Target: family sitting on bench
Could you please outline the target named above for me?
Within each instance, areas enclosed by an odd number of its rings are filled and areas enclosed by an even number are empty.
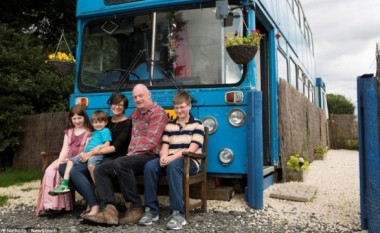
[[[91,135],[89,122],[85,111],[78,106],[74,106],[68,115],[71,128],[65,131],[64,142],[58,159],[51,164],[46,170],[41,185],[36,211],[37,216],[48,216],[59,212],[73,210],[73,200],[71,192],[67,192],[66,184],[69,176],[71,187],[82,195],[89,207],[81,214],[81,221],[91,223],[112,225],[137,223],[141,225],[150,225],[159,219],[159,208],[156,189],[161,176],[167,176],[171,215],[166,223],[167,229],[181,229],[186,223],[182,188],[184,160],[181,154],[185,151],[198,153],[202,151],[204,139],[204,128],[202,122],[196,119],[190,114],[191,104],[191,96],[184,91],[177,92],[173,99],[174,109],[177,115],[176,119],[168,122],[168,118],[164,109],[152,101],[151,94],[148,88],[142,84],[138,84],[132,89],[132,94],[136,107],[129,118],[124,115],[128,105],[128,100],[123,94],[116,94],[111,97],[110,101],[112,116],[105,125],[111,132],[110,144],[105,143],[87,150],[82,154],[86,142]],[[114,184],[117,180],[117,185],[125,200],[127,209],[125,213],[119,217],[114,194]],[[93,171],[93,178],[86,162],[92,157],[103,155],[103,162],[96,165]],[[144,205],[138,193],[136,177],[140,175],[144,175]],[[196,159],[191,159],[190,166],[190,175],[198,174],[200,162]],[[50,193],[57,194],[64,190],[63,195],[51,195],[47,194],[59,183],[60,177],[57,173],[57,169],[64,178],[61,184],[65,187]],[[82,155],[74,166],[68,167],[69,175],[64,176],[66,167],[72,162],[67,162],[72,156]],[[94,183],[96,187],[96,195],[94,189]]]

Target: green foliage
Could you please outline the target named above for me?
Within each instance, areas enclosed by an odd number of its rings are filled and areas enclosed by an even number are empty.
[[[343,149],[354,150],[359,150],[359,140],[357,139],[346,139],[345,142],[345,148]]]
[[[328,151],[328,147],[326,146],[318,145],[314,147],[314,153],[321,154],[326,154]]]
[[[75,44],[75,39],[73,36],[76,32],[75,8],[76,4],[76,0],[52,0],[46,1],[24,0],[19,0],[17,1],[0,1],[0,22],[7,25],[12,28],[16,29],[20,32],[29,33],[38,38],[44,43],[46,47],[50,46],[54,47],[57,43],[62,29],[64,29],[70,46]]]
[[[69,45],[74,49],[76,29],[75,11],[76,1],[68,0],[35,1],[31,0],[20,0],[18,1],[0,1],[0,122],[1,126],[0,131],[0,166],[5,161],[12,161],[13,154],[19,144],[19,135],[23,130],[21,123],[22,118],[26,115],[47,112],[66,111],[68,107],[68,98],[73,86],[73,76],[60,77],[48,70],[45,62],[48,54],[54,52],[63,29]]]
[[[13,185],[22,184],[26,182],[28,182],[40,179],[41,175],[40,171],[30,171],[15,169],[7,169],[5,170],[0,172],[0,187],[8,187]]]
[[[293,170],[298,171],[303,170],[307,170],[309,166],[309,161],[304,158],[300,153],[296,152],[294,152],[290,157],[287,162],[287,167]]]
[[[354,114],[355,107],[353,103],[345,97],[341,95],[337,94],[327,94],[326,96],[327,100],[328,110],[330,114]]]
[[[64,111],[68,110],[68,98],[73,86],[73,76],[60,77],[48,70],[45,61],[46,59],[44,45],[41,40],[30,34],[21,33],[14,29],[10,29],[5,25],[0,24],[0,123],[2,126],[0,130],[0,155],[5,156],[5,150],[12,154],[19,144],[19,135],[23,130],[21,125],[21,121],[25,115],[47,112]]]
[[[226,47],[230,46],[239,45],[253,45],[257,46],[259,45],[262,38],[262,34],[257,30],[253,30],[248,36],[242,37],[235,33],[235,35],[230,34],[226,36],[225,45]]]

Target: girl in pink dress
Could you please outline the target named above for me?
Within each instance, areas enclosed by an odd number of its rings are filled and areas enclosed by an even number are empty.
[[[73,157],[83,151],[86,144],[91,135],[92,126],[91,125],[87,115],[85,109],[79,105],[75,105],[71,110],[68,117],[69,119],[69,128],[64,131],[64,136],[63,145],[59,155],[58,159],[51,163],[45,171],[42,181],[37,201],[36,212],[36,216],[50,216],[55,214],[73,210],[73,200],[72,193],[56,196],[52,196],[47,193],[60,183],[61,178],[58,172],[59,165],[67,162],[68,158]]]

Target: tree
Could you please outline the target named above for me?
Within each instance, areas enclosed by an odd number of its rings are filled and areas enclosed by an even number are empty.
[[[64,111],[68,110],[68,98],[73,86],[73,76],[60,77],[47,70],[45,63],[48,54],[54,52],[63,30],[70,47],[74,47],[76,39],[75,37],[76,29],[75,8],[76,0],[54,0],[46,1],[24,0],[16,1],[0,1],[0,122],[1,126],[0,131],[0,165],[11,166],[13,154],[19,143],[18,135],[23,131],[20,120],[26,115],[45,112]]]
[[[67,111],[69,95],[73,86],[73,76],[60,77],[48,70],[45,64],[46,56],[44,52],[45,48],[42,40],[36,38],[33,34],[21,33],[14,29],[10,29],[6,25],[0,24],[0,126],[0,152],[2,164],[4,160],[8,161],[8,165],[12,162],[13,154],[19,144],[19,135],[23,130],[21,123],[22,118],[26,115],[45,112],[63,111]]]
[[[47,1],[25,0],[19,0],[17,1],[0,1],[0,22],[7,25],[11,28],[17,29],[21,32],[33,34],[34,36],[43,40],[46,47],[50,45],[55,45],[58,41],[62,30],[65,30],[68,39],[72,39],[68,44],[74,44],[75,42],[76,25],[75,12],[76,0],[53,0]]]
[[[328,94],[326,95],[329,114],[354,114],[355,107],[353,103],[344,96],[337,94]]]

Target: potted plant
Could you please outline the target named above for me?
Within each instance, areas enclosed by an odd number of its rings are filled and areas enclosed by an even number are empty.
[[[314,159],[317,160],[324,160],[326,156],[328,151],[328,147],[326,146],[318,145],[314,147]]]
[[[259,30],[251,30],[249,34],[250,35],[244,36],[246,37],[239,36],[237,32],[233,35],[229,33],[225,39],[225,43],[224,44],[228,53],[233,61],[238,64],[246,64],[251,60],[252,60],[256,53],[258,49],[258,47],[262,38],[262,35]]]
[[[287,161],[286,163],[288,170],[286,180],[291,181],[303,181],[305,177],[305,172],[308,170],[310,162],[303,156],[303,154],[296,152],[294,152]]]

